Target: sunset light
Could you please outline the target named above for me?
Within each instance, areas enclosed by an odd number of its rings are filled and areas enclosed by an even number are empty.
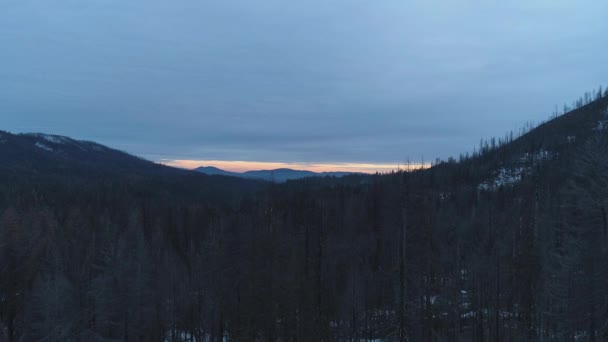
[[[392,171],[407,169],[406,164],[354,163],[300,163],[270,162],[240,161],[201,160],[176,160],[165,159],[158,161],[162,164],[185,169],[192,169],[203,166],[213,166],[227,171],[238,172],[242,172],[254,170],[267,170],[285,168],[318,172],[326,172],[337,171],[367,173],[386,173]],[[420,168],[422,164],[409,164],[409,169],[415,169]]]

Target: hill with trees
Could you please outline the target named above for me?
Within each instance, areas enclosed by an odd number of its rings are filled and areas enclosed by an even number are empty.
[[[608,95],[601,91],[590,94],[547,122],[504,137],[481,142],[473,154],[438,162],[426,170],[407,169],[384,175],[304,178],[280,184],[179,170],[161,166],[100,145],[57,136],[0,134],[0,341],[96,341],[123,340],[152,341],[600,341],[608,339]]]

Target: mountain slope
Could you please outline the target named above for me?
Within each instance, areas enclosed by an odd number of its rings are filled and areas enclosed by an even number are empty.
[[[66,340],[134,340],[159,341],[180,339],[213,340],[317,341],[370,340],[447,341],[479,341],[483,340],[544,341],[602,340],[608,333],[608,303],[605,290],[608,277],[608,136],[606,129],[608,97],[604,97],[501,143],[482,146],[473,156],[447,161],[425,170],[366,176],[366,182],[343,182],[320,177],[278,184],[161,168],[165,174],[147,170],[151,163],[125,155],[81,153],[46,137],[1,135],[3,165],[0,172],[13,172],[13,182],[0,176],[0,325],[0,340],[47,340],[51,330]],[[234,192],[224,201],[201,195],[215,192]],[[96,159],[116,164],[107,168]]]
[[[468,183],[476,184],[481,190],[497,189],[501,186],[514,186],[526,177],[537,177],[540,170],[550,165],[556,171],[569,169],[569,164],[578,157],[579,150],[591,138],[605,133],[608,128],[608,96],[604,96],[569,112],[540,124],[520,136],[508,135],[500,140],[488,141],[477,148],[477,152],[472,155],[463,157],[458,161],[452,159],[437,165],[426,172],[443,174],[445,178],[439,177],[446,186],[453,186],[464,181]],[[467,179],[462,178],[463,174],[467,174]]]
[[[177,174],[184,173],[182,171],[157,164],[93,142],[81,141],[62,136],[38,133],[26,134],[13,134],[6,132],[0,132],[0,170],[22,172],[27,174],[60,171],[60,170],[86,168],[90,171],[105,172],[130,172],[142,174],[161,174],[166,173]]]
[[[225,199],[256,191],[265,186],[262,182],[249,179],[241,179],[224,177],[220,179],[210,177],[200,173],[171,167],[155,163],[97,143],[72,139],[64,136],[36,133],[14,134],[0,130],[0,184],[11,185],[7,189],[16,189],[23,186],[22,190],[35,184],[39,186],[51,186],[75,189],[79,187],[94,189],[103,188],[109,185],[152,196],[167,196],[168,191],[173,196],[188,198],[204,198]]]

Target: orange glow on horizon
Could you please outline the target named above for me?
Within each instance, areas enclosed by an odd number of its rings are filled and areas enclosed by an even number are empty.
[[[242,172],[254,170],[266,170],[282,168],[286,168],[311,171],[316,172],[328,172],[335,171],[369,173],[386,173],[392,171],[408,169],[406,164],[386,164],[364,163],[306,163],[264,162],[242,161],[199,160],[181,160],[161,159],[159,163],[170,166],[186,169],[192,169],[204,166],[210,166],[233,172]],[[428,168],[429,164],[409,164],[409,169]]]

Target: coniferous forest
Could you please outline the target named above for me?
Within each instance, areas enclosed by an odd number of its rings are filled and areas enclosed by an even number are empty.
[[[608,95],[600,90],[584,97],[547,122],[501,138],[481,142],[474,153],[435,163],[425,170],[405,165],[403,170],[387,174],[320,177],[277,183],[202,174],[158,165],[97,144],[63,137],[0,132],[0,341],[520,341],[607,341],[608,331]]]

